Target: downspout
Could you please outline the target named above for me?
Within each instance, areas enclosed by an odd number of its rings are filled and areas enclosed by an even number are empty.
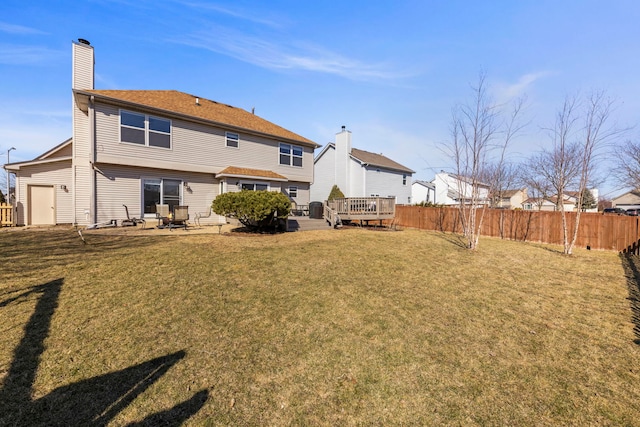
[[[98,222],[97,219],[96,175],[96,171],[94,167],[96,162],[96,146],[95,123],[95,115],[94,106],[95,98],[92,94],[89,98],[88,112],[89,116],[90,153],[91,170],[90,175],[91,179],[90,186],[91,189],[90,202],[91,215],[92,219],[90,223],[94,224]]]

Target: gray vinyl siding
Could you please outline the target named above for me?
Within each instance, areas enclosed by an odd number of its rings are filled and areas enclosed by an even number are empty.
[[[91,204],[91,178],[90,173],[92,172],[90,166],[86,165],[75,165],[75,185],[76,205],[75,216],[77,225],[87,225],[93,223],[93,218]]]
[[[397,204],[408,204],[411,193],[411,175],[405,173],[387,170],[380,168],[366,167],[366,196],[373,194],[377,194],[381,197],[395,196]],[[406,185],[403,185],[403,174],[406,175]]]
[[[335,183],[335,149],[332,147],[328,147],[316,161],[314,165],[314,180],[310,188],[310,201],[326,201],[332,188]]]
[[[106,222],[114,219],[120,221],[126,218],[126,212],[122,204],[127,205],[130,216],[139,218],[143,216],[142,208],[143,204],[142,183],[143,179],[174,179],[189,183],[187,188],[181,187],[182,204],[189,206],[189,214],[192,221],[197,213],[206,213],[218,193],[219,183],[209,174],[132,167],[113,165],[100,165],[101,174],[97,174],[96,182],[97,192],[97,204],[98,222]],[[201,225],[216,223],[225,220],[214,214],[210,217],[201,219]],[[149,226],[154,225],[155,218],[146,217]]]
[[[75,182],[73,183],[75,187],[75,222],[80,225],[87,225],[93,223],[93,209],[91,205],[91,173],[92,173],[90,152],[91,140],[89,115],[81,111],[74,101],[73,108],[73,142],[72,144],[74,157],[73,160],[73,166],[75,173]]]
[[[367,192],[366,185],[366,180],[365,169],[360,162],[350,158],[349,161],[349,188],[344,192],[346,197],[365,197],[371,195]]]
[[[28,189],[28,185],[50,185],[54,187],[54,194],[56,210],[56,215],[55,219],[57,224],[69,224],[73,222],[72,199],[71,160],[22,167],[19,172],[18,185],[16,196],[17,225],[26,225],[29,210]],[[66,185],[66,191],[61,187]]]
[[[72,87],[75,89],[94,89],[94,75],[93,71],[94,59],[93,47],[81,44],[75,43],[72,46],[73,63],[72,68]]]
[[[239,148],[226,147],[225,136],[225,129],[205,125],[168,117],[156,116],[172,120],[171,149],[144,146],[120,142],[119,107],[101,103],[96,105],[96,150],[97,162],[121,163],[143,161],[149,166],[185,170],[194,170],[202,172],[216,173],[229,166],[275,171],[293,181],[310,182],[313,178],[313,147],[303,147],[303,167],[279,165],[279,141],[235,131],[240,135]],[[127,110],[145,114],[143,110]]]

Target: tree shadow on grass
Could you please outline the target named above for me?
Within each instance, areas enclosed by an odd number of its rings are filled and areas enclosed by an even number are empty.
[[[628,299],[630,303],[632,314],[632,321],[634,325],[634,331],[636,338],[633,343],[640,345],[640,257],[627,253],[621,253],[619,256],[621,260],[625,273],[629,295]]]
[[[447,242],[459,247],[463,249],[468,249],[468,244],[465,239],[463,235],[447,232],[439,232],[432,234]]]
[[[146,361],[122,370],[95,377],[57,388],[47,395],[32,401],[33,387],[41,356],[45,349],[44,342],[48,336],[52,317],[58,305],[58,299],[63,283],[63,279],[57,279],[50,282],[29,288],[19,295],[0,302],[0,308],[21,300],[35,293],[41,294],[34,311],[26,325],[24,336],[14,351],[14,355],[3,385],[0,391],[0,425],[19,425],[68,426],[72,425],[95,426],[105,426],[135,399],[163,376],[168,370],[185,356],[185,352],[181,351]],[[169,409],[150,415],[142,421],[129,425],[179,425],[199,411],[207,400],[208,392],[203,389],[187,400]]]

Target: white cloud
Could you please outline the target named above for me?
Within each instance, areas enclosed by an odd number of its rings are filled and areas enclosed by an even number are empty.
[[[523,75],[514,83],[503,82],[495,84],[494,92],[497,99],[500,102],[506,101],[525,95],[528,89],[530,89],[533,85],[537,81],[552,74],[550,71],[540,71],[538,72],[528,73]]]
[[[20,35],[43,35],[47,34],[47,33],[37,29],[32,28],[19,25],[11,24],[4,22],[0,22],[0,32],[11,34]]]
[[[255,23],[275,28],[281,27],[284,19],[281,17],[270,19],[264,16],[258,16],[254,13],[237,8],[230,8],[210,3],[183,1],[176,2],[188,7],[201,10],[210,11],[246,21]]]
[[[274,43],[258,37],[248,36],[227,28],[217,27],[206,33],[197,33],[172,40],[175,42],[212,51],[218,53],[265,68],[277,70],[300,70],[317,72],[336,75],[355,80],[388,80],[407,77],[407,73],[389,69],[379,64],[369,64],[352,59],[320,47],[301,43],[294,44],[285,42],[280,44]]]
[[[0,45],[0,64],[9,65],[23,65],[45,63],[49,61],[54,57],[59,56],[60,52],[52,50],[47,48],[34,46],[14,45]]]

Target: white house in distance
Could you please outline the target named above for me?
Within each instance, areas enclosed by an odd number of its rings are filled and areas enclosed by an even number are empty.
[[[94,48],[86,41],[81,39],[72,45],[73,66],[72,71],[72,138],[30,161],[7,164],[4,168],[16,174],[17,225],[64,224],[88,225],[126,218],[123,204],[128,206],[129,212],[134,217],[155,217],[156,204],[187,205],[192,218],[195,213],[207,211],[218,194],[246,189],[280,191],[299,204],[309,204],[309,188],[313,178],[313,153],[318,144],[244,110],[173,90],[94,90]],[[202,224],[225,220],[212,214]]]
[[[412,204],[427,203],[434,203],[435,197],[435,184],[432,182],[417,180],[412,183]]]
[[[383,155],[357,149],[351,147],[351,133],[343,126],[341,132],[336,134],[335,143],[330,143],[325,146],[316,157],[314,161],[314,180],[310,188],[310,196],[312,201],[326,201],[333,186],[337,185],[346,197],[395,197],[397,204],[408,204],[412,202],[411,195],[411,177],[414,171],[394,161]]]
[[[437,174],[432,182],[435,186],[434,199],[434,204],[445,205],[458,205],[462,201],[465,203],[470,202],[472,194],[472,186],[468,179],[454,174],[447,173],[443,171]],[[487,204],[489,201],[489,186],[481,183],[478,186],[478,204]]]
[[[525,199],[522,203],[522,208],[525,210],[554,211],[559,210],[558,205],[558,196],[551,196],[546,198],[541,197]],[[563,208],[565,212],[577,211],[577,197],[578,193],[573,191],[567,191],[562,199]],[[592,193],[594,200],[598,200],[599,191],[596,187],[588,190]],[[597,206],[590,209],[586,209],[585,212],[597,212]]]

